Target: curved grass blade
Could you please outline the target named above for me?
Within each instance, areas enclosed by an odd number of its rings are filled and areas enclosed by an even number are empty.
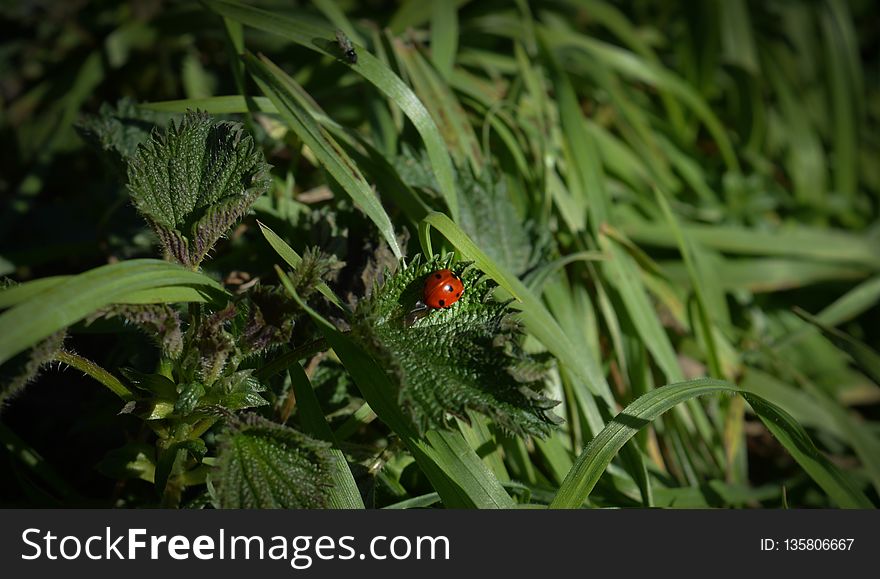
[[[658,388],[640,397],[621,412],[588,444],[564,480],[551,504],[551,508],[578,508],[583,504],[614,457],[628,440],[662,414],[679,404],[703,395],[723,393],[741,393],[768,428],[819,486],[841,507],[872,508],[872,504],[862,492],[817,450],[801,426],[786,412],[756,395],[748,393],[730,383],[713,379],[698,379]]]
[[[351,197],[354,202],[374,223],[396,257],[403,257],[390,220],[378,198],[354,163],[335,140],[300,104],[293,94],[291,84],[296,82],[264,56],[259,61],[251,55],[245,55],[245,61],[255,80],[262,90],[276,106],[289,125],[310,149],[333,177]]]
[[[520,280],[500,267],[490,258],[454,223],[445,215],[434,211],[424,221],[438,230],[466,257],[473,260],[479,268],[517,299],[521,310],[520,317],[530,332],[543,343],[546,348],[577,375],[593,393],[601,397],[613,408],[614,402],[608,385],[600,369],[597,361],[587,352],[578,352],[563,330],[541,302]]]
[[[300,266],[302,259],[286,242],[267,226],[259,221],[256,221],[264,237],[269,244],[276,252],[292,269],[296,269]],[[331,289],[324,282],[320,282],[317,287],[318,291],[339,308],[344,311],[348,311],[347,307]]]
[[[191,271],[170,262],[152,259],[136,259],[99,267],[72,277],[45,290],[9,309],[0,316],[0,364],[51,334],[80,320],[95,310],[113,303],[135,292],[183,286],[191,287],[206,292],[225,292],[220,284],[203,274]]]
[[[162,287],[136,291],[120,297],[112,303],[119,304],[148,304],[197,302],[204,303],[210,301],[207,295],[196,287],[182,286]],[[12,307],[66,281],[74,276],[52,276],[23,283],[0,291],[0,309]]]
[[[433,119],[411,89],[381,61],[368,52],[365,48],[355,43],[358,59],[358,63],[349,65],[351,69],[360,74],[399,107],[411,121],[423,140],[442,195],[453,217],[457,219],[458,210],[452,163],[445,144]],[[340,58],[336,50],[333,30],[313,25],[304,19],[278,14],[226,0],[205,0],[205,4],[217,13],[252,27],[281,36],[309,49],[334,58]]]
[[[871,509],[875,507],[859,488],[820,452],[800,425],[785,411],[754,394],[743,392],[743,396],[764,424],[810,476],[829,496],[841,508]]]

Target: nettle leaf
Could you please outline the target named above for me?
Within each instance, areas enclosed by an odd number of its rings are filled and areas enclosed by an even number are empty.
[[[455,181],[459,196],[459,225],[492,259],[520,277],[535,267],[547,253],[551,238],[549,231],[539,230],[531,220],[524,220],[518,215],[515,207],[509,198],[504,180],[496,176],[490,167],[477,174],[468,166],[456,167]],[[439,189],[428,158],[424,152],[416,152],[405,146],[395,161],[395,167],[402,179],[411,187],[435,191]]]
[[[217,381],[212,387],[209,393],[199,401],[199,406],[219,405],[229,410],[237,410],[268,405],[268,402],[259,394],[266,391],[266,387],[252,375],[254,369],[247,369],[238,371]]]
[[[177,126],[173,122],[167,130],[154,132],[150,140],[140,146],[128,166],[129,188],[136,206],[157,233],[167,255],[195,270],[215,244],[247,211],[255,200],[270,187],[269,169],[262,152],[240,123],[217,121],[203,113],[189,112]]]
[[[199,381],[209,386],[213,384],[223,373],[230,359],[236,357],[237,352],[235,338],[227,328],[232,320],[236,317],[237,311],[234,304],[230,303],[223,309],[212,313],[201,318],[200,323],[191,326],[180,362],[183,380]]]
[[[272,422],[253,414],[247,414],[240,420],[236,419],[222,436],[218,462],[218,476],[212,478],[216,487],[217,497],[222,508],[326,508],[329,492],[332,486],[331,469],[333,458],[330,452],[331,444],[316,440],[288,427]]]
[[[237,335],[236,342],[243,357],[265,352],[273,348],[290,342],[295,322],[296,315],[301,309],[279,286],[263,285],[258,284],[245,294],[238,303],[239,314],[236,319],[233,331]]]
[[[399,401],[419,430],[448,427],[449,415],[467,419],[467,410],[474,410],[489,416],[499,427],[516,434],[546,435],[560,419],[549,410],[559,403],[541,395],[543,373],[534,371],[547,361],[528,356],[520,346],[521,330],[506,302],[498,302],[489,297],[495,285],[478,271],[460,264],[450,267],[450,259],[422,263],[417,257],[407,268],[401,268],[367,298],[360,302],[352,318],[352,336],[371,352],[397,380]],[[448,266],[460,275],[465,286],[463,296],[449,308],[429,311],[423,317],[414,320],[409,314],[422,296],[423,285],[430,273]]]
[[[460,226],[481,249],[496,263],[520,277],[535,267],[547,251],[549,235],[539,235],[532,221],[523,221],[519,216],[514,205],[509,198],[504,180],[495,178],[488,167],[479,176],[466,167],[457,171],[457,187],[460,192],[459,199]]]

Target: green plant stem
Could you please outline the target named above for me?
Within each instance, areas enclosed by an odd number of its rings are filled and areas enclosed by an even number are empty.
[[[79,370],[96,380],[108,388],[123,400],[127,402],[135,399],[134,394],[113,375],[94,362],[71,352],[62,350],[55,356],[55,360],[61,362]]]

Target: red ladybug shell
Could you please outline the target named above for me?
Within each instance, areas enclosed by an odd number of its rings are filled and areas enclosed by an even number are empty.
[[[464,291],[464,287],[460,277],[449,269],[443,269],[433,272],[426,281],[423,292],[423,299],[426,305],[432,308],[439,309],[449,307],[459,299]]]

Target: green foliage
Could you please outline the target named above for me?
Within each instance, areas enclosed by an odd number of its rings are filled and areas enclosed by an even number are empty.
[[[435,428],[449,428],[448,415],[467,420],[467,410],[475,410],[488,416],[500,427],[513,433],[545,436],[559,419],[549,411],[559,403],[541,395],[544,367],[521,349],[521,331],[506,303],[493,300],[490,295],[495,286],[476,269],[454,266],[466,288],[461,298],[448,308],[430,311],[414,321],[410,313],[420,300],[425,282],[433,271],[450,267],[450,259],[434,259],[423,263],[418,258],[375,287],[367,299],[360,301],[351,321],[353,337],[392,373],[397,387],[397,399],[420,431]]]
[[[290,10],[233,0],[137,5],[113,0],[52,10],[2,9],[9,33],[0,50],[3,101],[0,130],[0,274],[15,281],[0,285],[0,461],[9,460],[16,477],[0,477],[0,495],[12,506],[83,506],[83,495],[122,507],[236,506],[423,507],[864,507],[880,505],[878,302],[880,298],[878,118],[876,3],[865,2],[663,3],[560,0],[553,2],[411,2],[364,5],[323,0]],[[465,296],[447,310],[416,310],[426,274],[450,263],[465,278]],[[98,462],[87,460],[97,441],[130,440]],[[358,59],[347,58],[334,31],[343,31]],[[112,181],[101,174],[91,148],[110,163]],[[156,236],[166,260],[151,259]]]
[[[296,431],[252,414],[248,414],[232,422],[223,434],[218,460],[218,470],[214,480],[219,505],[223,508],[321,508],[326,506],[331,485],[330,470],[333,459],[329,452],[329,444],[310,438]]]
[[[128,186],[135,204],[159,237],[167,256],[192,269],[196,269],[222,235],[243,216],[254,202],[269,186],[268,167],[262,153],[240,123],[216,121],[204,113],[189,113],[182,121],[163,132],[154,132],[150,140],[140,146],[128,165]]]

